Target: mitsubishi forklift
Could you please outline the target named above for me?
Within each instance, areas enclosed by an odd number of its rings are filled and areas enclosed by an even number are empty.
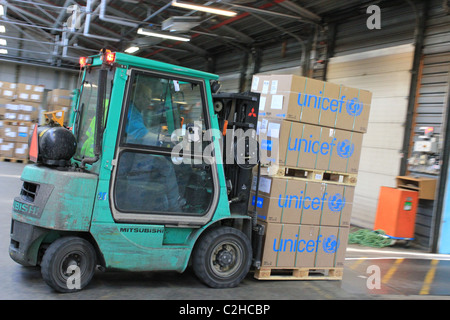
[[[71,123],[63,125],[51,119],[43,125],[36,125],[29,143],[29,157],[33,163],[25,166],[21,178],[23,184],[13,202],[9,254],[14,261],[25,266],[40,266],[43,280],[57,292],[75,292],[87,286],[97,271],[119,270],[132,271],[185,271],[189,266],[202,282],[213,288],[235,287],[244,279],[252,267],[259,268],[263,228],[258,222],[255,209],[250,198],[258,193],[260,163],[256,134],[259,93],[221,93],[217,75],[103,49],[98,55],[80,58],[81,72],[80,85],[74,98]]]

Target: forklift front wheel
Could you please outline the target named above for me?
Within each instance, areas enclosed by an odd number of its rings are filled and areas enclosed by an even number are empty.
[[[67,292],[75,292],[80,290],[86,286],[91,280],[94,274],[96,265],[96,255],[95,250],[91,244],[86,240],[78,237],[63,237],[54,241],[47,249],[44,254],[41,265],[41,273],[44,280],[48,285],[58,292],[66,293]]]
[[[235,228],[227,227],[219,227],[208,231],[200,240],[193,253],[193,268],[194,272],[199,279],[209,286],[215,288],[224,288],[235,287],[242,281],[249,271],[252,258],[252,250],[250,241],[246,235]]]

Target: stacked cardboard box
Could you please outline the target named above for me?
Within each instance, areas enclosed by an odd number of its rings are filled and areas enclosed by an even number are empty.
[[[72,91],[63,89],[56,89],[48,92],[47,101],[47,111],[60,111],[60,110],[64,111],[64,122],[67,123],[70,116],[70,109],[72,101]]]
[[[34,123],[38,121],[39,116],[39,112],[42,102],[44,94],[44,86],[19,83],[0,82],[0,150],[0,157],[9,158],[20,159],[24,160],[28,158],[28,142]]]
[[[327,268],[331,270],[343,267],[349,229],[352,206],[363,136],[367,129],[371,98],[370,92],[294,75],[254,75],[252,83],[252,91],[260,93],[259,119],[257,132],[260,145],[262,167],[260,180],[258,198],[254,196],[255,182],[253,186],[251,207],[256,206],[258,218],[266,226],[261,268],[311,268]]]

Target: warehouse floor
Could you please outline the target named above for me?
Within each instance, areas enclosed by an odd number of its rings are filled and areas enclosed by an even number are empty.
[[[190,269],[182,274],[171,272],[145,272],[141,273],[119,272],[98,272],[89,286],[81,292],[70,294],[56,294],[43,282],[38,268],[25,268],[12,261],[8,255],[10,224],[10,210],[13,199],[18,193],[21,185],[20,174],[24,165],[20,163],[0,162],[0,236],[0,299],[71,299],[116,299],[151,300],[155,299],[224,300],[254,300],[347,299],[355,300],[390,299],[443,299],[450,298],[450,255],[437,255],[425,253],[413,247],[405,248],[398,246],[377,249],[353,245],[348,245],[342,281],[330,280],[275,281],[271,280],[262,281],[254,279],[252,272],[237,288],[220,290],[207,288],[197,280]]]

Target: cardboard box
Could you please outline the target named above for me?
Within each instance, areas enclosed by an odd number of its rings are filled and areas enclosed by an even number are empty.
[[[15,101],[8,101],[5,105],[5,111],[6,113],[11,112],[17,113],[19,112],[21,107],[20,108],[20,103]]]
[[[419,195],[419,199],[431,200],[435,199],[437,179],[435,178],[422,177],[406,176],[396,176],[396,184],[397,188],[405,189],[409,190],[418,191]]]
[[[30,126],[26,125],[18,125],[16,128],[17,131],[16,142],[21,142],[28,143],[30,135]]]
[[[279,165],[292,167],[316,169],[346,173],[357,173],[358,171],[363,134],[344,130],[335,129],[290,121],[285,121],[262,119],[258,124],[257,132],[260,145],[260,160],[263,165]]]
[[[33,121],[38,119],[39,115],[39,104],[37,103],[21,101],[20,100],[10,101],[6,100],[4,117],[5,119],[13,121]]]
[[[51,91],[48,94],[48,105],[51,106],[69,107],[71,106],[72,98],[72,90],[56,89]]]
[[[16,119],[18,123],[29,122],[30,122],[37,119],[36,118],[29,114],[19,113],[17,115],[17,119]]]
[[[6,110],[5,114],[4,115],[4,119],[6,120],[13,121],[17,121],[18,112],[17,114],[17,112],[13,112]]]
[[[16,98],[17,86],[17,84],[15,83],[0,81],[1,97],[5,99],[12,100]]]
[[[15,142],[17,139],[17,126],[11,125],[4,125],[3,128],[3,138],[5,142]]]
[[[261,176],[256,209],[259,220],[274,223],[330,226],[350,226],[350,222],[354,193],[354,187],[345,185],[321,183],[309,181],[292,179],[267,177]],[[255,194],[256,180],[252,187],[251,200],[249,204],[249,209],[253,210],[255,202]]]
[[[35,85],[19,83],[18,82],[17,87],[18,91],[22,92],[26,92],[31,94],[36,93],[43,93],[45,88],[45,86],[41,85]]]
[[[26,92],[22,92],[18,91],[17,94],[17,100],[24,101],[29,101],[29,98],[30,94]]]
[[[20,106],[20,112],[23,116],[24,114],[23,121],[33,121],[38,120],[39,116],[40,103],[27,102],[23,102]]]
[[[28,159],[28,143],[22,143],[16,142],[14,146],[14,158],[21,159]]]
[[[313,79],[294,75],[253,75],[252,91],[261,93],[259,111],[259,118],[282,119],[359,132],[366,132],[368,123],[372,94],[368,91]]]
[[[261,267],[282,267],[286,268],[299,267],[343,267],[345,259],[345,254],[348,240],[349,228],[345,227],[337,227],[287,224],[269,223],[263,223],[265,227],[265,231]]]
[[[12,142],[4,142],[0,143],[0,156],[9,158],[13,158],[14,156],[14,143]]]
[[[43,100],[44,90],[45,87],[41,85],[34,85],[18,83],[17,86],[17,100],[28,102],[34,102],[38,103],[42,101]]]

